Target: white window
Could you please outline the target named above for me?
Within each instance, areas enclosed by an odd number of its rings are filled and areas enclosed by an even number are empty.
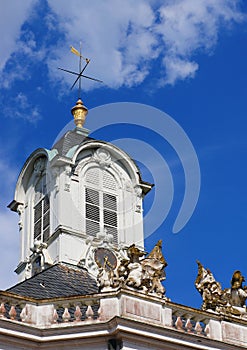
[[[34,210],[34,240],[39,240],[43,242],[44,242],[48,241],[50,234],[50,208],[49,197],[47,193],[46,188],[45,175],[43,175],[39,180],[36,185],[35,187]]]
[[[91,236],[96,237],[99,233],[104,234],[105,232],[112,235],[114,243],[118,244],[118,225],[117,204],[116,181],[112,174],[105,170],[98,168],[90,168],[86,173],[85,200],[86,233]]]

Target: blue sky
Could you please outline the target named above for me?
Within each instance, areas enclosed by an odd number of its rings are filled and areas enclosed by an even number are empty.
[[[172,233],[172,228],[178,214],[185,190],[184,172],[176,154],[167,142],[157,135],[157,124],[145,129],[140,114],[138,126],[117,124],[124,122],[117,114],[115,124],[97,131],[92,135],[104,140],[125,139],[140,140],[151,146],[169,166],[174,184],[173,202],[167,217],[159,228],[146,239],[146,248],[150,251],[158,239],[162,238],[164,255],[168,261],[166,287],[168,296],[172,301],[196,307],[200,307],[201,299],[194,287],[194,282],[197,272],[196,258],[200,260],[204,266],[210,268],[217,280],[222,283],[223,288],[229,287],[232,274],[238,268],[247,278],[247,264],[245,248],[247,241],[247,170],[246,161],[247,139],[247,7],[245,1],[229,0],[117,1],[86,1],[42,0],[0,1],[0,26],[2,34],[0,56],[0,97],[1,117],[0,140],[0,199],[1,275],[0,288],[5,289],[16,281],[13,271],[18,263],[19,250],[18,217],[6,209],[13,196],[15,181],[25,160],[33,150],[39,147],[51,147],[57,135],[71,119],[70,110],[77,98],[77,90],[70,90],[74,77],[60,71],[56,67],[78,70],[78,60],[69,50],[70,44],[78,48],[81,40],[84,55],[92,59],[85,74],[104,80],[104,85],[84,80],[82,98],[89,110],[109,103],[130,102],[149,105],[168,114],[180,125],[192,143],[200,164],[201,186],[199,198],[193,214],[185,226],[176,234]],[[153,158],[153,164],[145,165],[148,154],[140,160],[144,180],[158,182],[159,166],[159,157]],[[166,179],[163,188],[161,184],[145,199],[146,214],[151,207],[159,191],[165,191]],[[156,215],[163,215],[161,210]]]

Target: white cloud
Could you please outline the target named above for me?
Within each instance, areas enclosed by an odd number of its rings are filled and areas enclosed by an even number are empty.
[[[57,51],[57,58],[53,61],[54,73],[57,66],[68,67],[73,67],[77,70],[76,58],[72,55],[69,55],[67,49],[71,45],[78,47],[80,41],[83,41],[83,53],[92,59],[92,63],[87,71],[90,75],[95,76],[103,80],[110,87],[116,88],[122,85],[133,85],[142,82],[148,73],[146,65],[155,55],[157,43],[156,36],[152,33],[155,17],[152,9],[148,3],[130,0],[123,2],[118,0],[112,1],[84,1],[82,8],[81,2],[77,0],[70,2],[64,0],[58,1],[48,1],[52,9],[57,15],[60,20],[60,29],[64,31],[65,39],[64,46]],[[74,79],[65,73],[63,78],[70,82]],[[88,81],[86,86],[91,86]]]
[[[78,45],[79,41],[83,39],[84,47],[84,52],[98,60],[93,64],[92,73],[101,78],[111,87],[117,87],[123,85],[129,86],[141,83],[151,71],[150,65],[155,58],[161,57],[163,64],[161,71],[166,73],[160,77],[162,84],[173,84],[177,81],[194,76],[199,64],[191,58],[199,51],[209,53],[217,43],[219,31],[233,22],[239,22],[243,20],[243,16],[237,7],[239,1],[221,0],[175,0],[162,2],[148,1],[139,2],[131,0],[121,1],[86,1],[81,9],[79,0],[68,2],[64,0],[53,0],[49,2],[52,9],[57,15],[64,29],[67,47],[71,44]],[[63,48],[59,53],[55,62],[65,67],[71,67],[76,57],[66,56]],[[71,76],[65,74],[64,79],[71,80]]]
[[[1,40],[0,68],[2,69],[12,53],[16,50],[16,43],[18,40],[23,23],[27,20],[31,12],[32,8],[36,1],[32,0],[24,0],[20,1],[12,0],[6,1],[1,1],[0,8],[0,32],[2,33]]]
[[[173,84],[177,81],[193,77],[199,67],[195,57],[197,53],[211,53],[217,43],[220,32],[232,24],[241,22],[245,17],[238,8],[242,0],[169,0],[161,1],[111,0],[99,1],[84,0],[83,7],[80,0],[47,0],[51,10],[42,13],[43,37],[33,35],[30,30],[25,32],[22,25],[31,13],[35,17],[39,16],[39,7],[31,7],[36,2],[25,0],[19,5],[14,0],[10,0],[0,7],[2,32],[6,32],[8,37],[4,41],[0,55],[0,70],[15,50],[29,58],[47,62],[52,82],[57,79],[65,82],[66,86],[73,83],[74,76],[58,71],[57,66],[77,71],[78,63],[75,56],[68,52],[70,44],[78,48],[80,40],[83,44],[83,54],[93,59],[85,74],[101,79],[111,88],[117,88],[121,86],[132,86],[142,83],[152,72],[154,61],[160,71],[160,84]],[[8,87],[12,79],[22,79],[29,73],[25,69],[21,70],[16,69],[8,76],[8,80],[3,78],[3,86]],[[88,80],[83,80],[84,89],[88,89],[101,86]],[[57,40],[58,45],[52,45],[49,39],[51,35]],[[13,3],[18,7],[13,13],[12,9]],[[42,45],[37,45],[37,40],[42,40]]]
[[[0,208],[0,229],[1,251],[1,272],[0,289],[5,289],[17,283],[17,275],[13,272],[17,266],[19,258],[20,240],[19,236],[18,223],[18,217],[15,213],[11,212],[7,209]]]
[[[234,22],[241,22],[244,18],[243,14],[238,10],[237,5],[240,1],[222,0],[174,0],[172,1],[167,1],[165,5],[161,6],[159,10],[160,16],[160,24],[156,26],[157,31],[162,37],[163,42],[166,48],[165,57],[163,60],[166,72],[166,76],[164,82],[172,84],[176,82],[176,80],[194,76],[195,72],[198,68],[198,64],[192,60],[192,56],[201,51],[208,53],[212,51],[217,42],[219,33],[223,26],[227,27]]]
[[[170,56],[166,56],[168,57],[165,57],[164,62],[166,69],[166,77],[164,83],[173,85],[177,80],[183,80],[187,78],[193,78],[195,74],[199,67],[197,63],[195,62],[188,61],[184,59],[181,59],[175,56],[174,57]],[[161,85],[162,83],[162,79],[161,81]]]
[[[0,214],[0,230],[1,252],[1,272],[0,289],[5,289],[10,286],[15,284],[17,280],[14,271],[18,263],[19,256],[20,242],[18,224],[18,215],[10,211],[7,206],[13,197],[14,186],[18,175],[18,171],[9,164],[8,160],[3,158],[2,153],[0,153]]]
[[[39,107],[32,104],[31,100],[24,94],[20,91],[17,95],[10,98],[10,103],[7,105],[2,107],[3,116],[4,115],[8,116],[9,118],[22,119],[27,121],[33,124],[36,124],[38,120],[40,120],[42,117],[39,110]]]
[[[5,207],[8,203],[7,203],[13,195],[14,186],[17,179],[18,174],[18,170],[14,167],[10,165],[8,159],[7,161],[6,156],[3,156],[3,153],[8,154],[9,150],[7,144],[0,152],[0,209],[2,205],[3,206]]]

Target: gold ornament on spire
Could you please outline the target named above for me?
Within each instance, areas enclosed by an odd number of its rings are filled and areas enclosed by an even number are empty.
[[[77,128],[83,128],[84,122],[85,124],[86,117],[88,113],[88,111],[86,107],[83,104],[82,100],[79,98],[76,103],[76,104],[71,110],[71,112],[74,117],[74,122]]]

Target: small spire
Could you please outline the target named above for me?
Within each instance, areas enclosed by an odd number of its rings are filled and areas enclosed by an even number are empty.
[[[76,103],[76,104],[71,110],[72,115],[74,116],[74,120],[76,127],[81,128],[83,128],[84,122],[85,124],[86,117],[88,113],[88,109],[84,106],[82,100],[79,98]]]

